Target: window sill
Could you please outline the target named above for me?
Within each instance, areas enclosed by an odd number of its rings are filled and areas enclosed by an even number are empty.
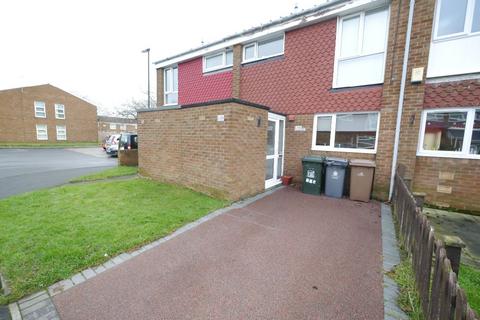
[[[464,159],[473,159],[480,160],[480,155],[468,154],[457,154],[451,153],[423,152],[417,152],[416,156],[421,157],[443,158]]]
[[[282,53],[269,56],[265,57],[259,58],[248,60],[244,60],[240,63],[243,65],[249,64],[252,63],[266,60],[278,57],[284,56],[284,52],[282,52]]]
[[[311,150],[316,151],[336,152],[349,153],[355,153],[372,154],[376,154],[376,150],[366,149],[362,149],[344,148],[340,148],[324,147],[312,146]]]
[[[203,70],[203,75],[211,75],[225,72],[230,71],[234,68],[233,67],[231,64],[230,66],[228,66],[216,69],[208,70]]]
[[[331,87],[330,92],[338,92],[347,91],[351,90],[368,88],[375,87],[383,86],[383,82],[377,82],[379,83],[364,84],[360,84],[352,86],[332,86],[332,89]]]

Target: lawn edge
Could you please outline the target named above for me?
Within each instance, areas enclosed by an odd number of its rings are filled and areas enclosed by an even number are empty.
[[[29,295],[9,304],[12,320],[20,320],[28,315],[26,313],[30,314],[39,311],[44,308],[46,308],[45,303],[52,302],[52,297],[68,290],[83,283],[88,280],[110,269],[118,266],[138,255],[150,250],[206,222],[231,210],[242,208],[258,200],[268,196],[285,187],[283,186],[278,186],[251,197],[235,202],[226,207],[215,210],[202,217],[179,228],[172,233],[166,236],[144,245],[133,251],[126,251],[117,255],[104,263],[96,266],[92,266],[75,274],[71,277],[57,282],[51,285],[47,288]],[[43,300],[38,297],[45,297]],[[28,309],[23,306],[28,305]]]
[[[89,180],[77,180],[73,179],[68,182],[67,185],[70,184],[83,184],[97,182],[109,181],[122,180],[127,180],[131,178],[140,177],[137,172],[136,174],[132,174],[116,176],[105,178]]]

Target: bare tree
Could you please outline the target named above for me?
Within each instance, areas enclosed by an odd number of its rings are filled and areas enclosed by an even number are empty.
[[[132,98],[129,102],[125,103],[116,111],[116,115],[127,118],[137,119],[137,111],[143,109],[148,109],[148,102],[146,99],[142,100]],[[156,103],[155,99],[151,98],[151,106],[153,109],[156,105]]]

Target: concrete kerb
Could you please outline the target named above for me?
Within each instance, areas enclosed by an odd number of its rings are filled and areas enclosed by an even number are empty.
[[[398,284],[386,274],[401,262],[392,215],[391,208],[388,204],[383,203],[381,206],[382,234],[382,252],[383,256],[384,284],[384,320],[399,320],[408,319],[408,317],[399,307],[397,302],[399,290],[398,289]]]
[[[203,217],[180,228],[171,234],[143,246],[132,252],[125,252],[116,256],[99,266],[88,268],[74,275],[68,279],[62,280],[52,285],[45,290],[35,293],[9,305],[9,308],[12,320],[41,319],[59,319],[59,318],[51,298],[52,297],[82,283],[111,268],[115,267],[132,258],[149,250],[158,246],[163,243],[216,217],[234,209],[242,208],[258,200],[270,195],[284,186],[280,186],[268,190],[260,194],[234,203],[228,207],[219,209],[210,213]]]

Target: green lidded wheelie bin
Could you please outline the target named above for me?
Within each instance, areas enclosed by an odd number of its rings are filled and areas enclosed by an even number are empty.
[[[321,191],[322,182],[323,176],[323,169],[324,157],[309,156],[305,156],[302,160],[303,170],[303,176],[302,191],[309,194],[320,195]]]

